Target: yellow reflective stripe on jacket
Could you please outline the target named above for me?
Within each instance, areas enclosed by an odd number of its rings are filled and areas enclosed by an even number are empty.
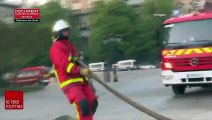
[[[54,64],[53,66],[54,72],[57,79],[59,82],[59,78],[56,70]]]
[[[59,79],[56,69],[55,71],[55,75],[58,81],[59,81]]]
[[[71,83],[79,82],[83,82],[83,78],[73,78],[68,80],[67,80],[61,83],[60,84],[61,89],[62,88],[67,85]]]
[[[74,57],[74,58],[71,56],[69,56],[68,59],[70,62],[73,58],[75,61],[79,60],[79,57]]]
[[[76,62],[78,59],[79,61],[79,57],[75,57]]]
[[[72,60],[72,56],[69,56],[68,59],[70,62]]]
[[[77,116],[77,120],[80,120],[79,109],[74,101],[73,104],[75,108]]]
[[[70,63],[67,68],[67,73],[70,73],[72,68],[74,65],[73,63]]]

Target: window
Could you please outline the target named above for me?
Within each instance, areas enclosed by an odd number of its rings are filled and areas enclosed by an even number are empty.
[[[208,19],[204,20],[199,20],[193,21],[181,22],[173,24],[169,24],[164,26],[164,38],[166,46],[168,44],[188,44],[198,44],[202,41],[203,42],[207,42],[207,41],[211,43],[212,41],[212,33],[211,35],[212,28],[211,23],[212,25],[212,19]]]
[[[123,63],[120,63],[121,66],[130,65],[132,65],[132,62],[127,62]]]
[[[102,64],[99,64],[95,65],[91,65],[91,68],[97,68],[102,67]]]

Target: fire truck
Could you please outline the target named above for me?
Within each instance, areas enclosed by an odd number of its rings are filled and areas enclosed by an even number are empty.
[[[199,12],[195,12],[188,14],[173,17],[165,21],[164,20],[162,31],[163,32],[159,35],[163,42],[162,59],[161,65],[162,73],[162,81],[165,86],[171,86],[173,91],[176,95],[179,94],[184,94],[187,87],[206,87],[212,85],[212,11],[204,11]]]

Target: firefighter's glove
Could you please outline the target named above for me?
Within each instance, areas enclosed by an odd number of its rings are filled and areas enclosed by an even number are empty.
[[[85,77],[88,77],[89,75],[89,70],[86,68],[80,68],[80,74]]]
[[[70,55],[69,60],[70,61],[76,64],[79,59],[79,57],[71,57]]]
[[[79,57],[75,57],[71,60],[73,60],[73,63],[77,63],[77,62],[79,59]]]

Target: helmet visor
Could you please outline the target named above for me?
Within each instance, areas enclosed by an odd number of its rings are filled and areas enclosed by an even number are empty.
[[[69,33],[70,29],[71,28],[65,28],[60,31],[64,32],[62,31],[68,31]]]

